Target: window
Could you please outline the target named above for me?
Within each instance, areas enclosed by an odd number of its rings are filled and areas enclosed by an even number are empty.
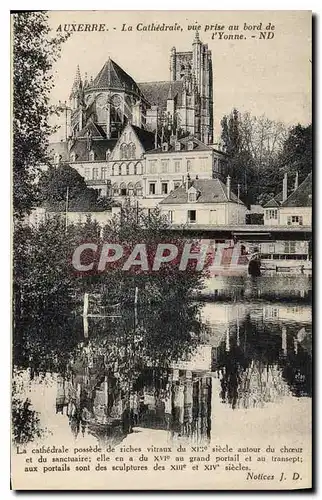
[[[192,168],[192,162],[191,160],[187,160],[187,172],[190,172]]]
[[[149,186],[149,194],[151,195],[155,195],[156,191],[156,183],[150,183]]]
[[[168,171],[168,160],[161,160],[161,172],[163,173],[167,173]]]
[[[174,189],[178,189],[176,188],[180,187],[181,183],[180,181],[174,181]]]
[[[136,147],[134,143],[131,143],[129,146],[129,157],[131,158],[135,158],[136,151]]]
[[[134,187],[132,183],[129,183],[128,186],[128,194],[129,196],[133,196],[134,192]]]
[[[188,141],[187,145],[187,149],[188,151],[192,151],[194,147],[193,141]]]
[[[149,170],[151,174],[155,174],[156,172],[156,160],[151,160],[149,163]]]
[[[135,167],[136,170],[135,171],[136,174],[139,175],[143,174],[143,167],[142,163],[138,162]]]
[[[168,143],[163,143],[162,146],[162,151],[167,152],[168,150]]]
[[[196,221],[196,210],[188,210],[188,223],[195,223]]]
[[[94,161],[95,157],[95,155],[94,151],[90,151],[89,154],[89,161]]]
[[[288,216],[287,220],[287,224],[290,225],[303,225],[303,217],[301,216]]]
[[[104,181],[107,177],[107,167],[102,167],[101,172],[101,177]]]
[[[70,161],[75,162],[76,158],[76,156],[75,152],[72,152],[70,155]]]
[[[181,161],[176,160],[174,163],[175,171],[175,173],[179,173],[181,170]]]
[[[99,169],[97,168],[93,168],[92,171],[92,179],[94,180],[98,179],[99,175]]]
[[[114,196],[118,196],[119,192],[118,186],[115,182],[113,185],[113,194]]]
[[[161,185],[161,193],[164,195],[168,194],[168,184],[167,182],[163,182]]]
[[[85,168],[84,172],[84,176],[86,180],[89,180],[90,178],[90,168]]]
[[[121,183],[120,186],[120,194],[121,196],[125,196],[127,195],[127,191],[125,183]]]
[[[127,159],[128,157],[128,146],[126,144],[122,144],[120,148],[121,158],[122,159]]]
[[[196,192],[192,191],[193,192],[189,192],[188,195],[188,201],[191,202],[196,202]]]
[[[175,151],[180,151],[181,149],[181,143],[180,142],[176,142],[175,145]]]
[[[285,241],[284,244],[284,253],[287,254],[291,254],[296,253],[296,242],[294,241]]]
[[[142,191],[142,186],[140,182],[136,183],[135,187],[136,195],[138,196],[142,196],[143,192]]]
[[[115,164],[113,164],[112,169],[112,173],[113,177],[115,175],[117,175],[117,170],[118,166],[115,162]]]
[[[268,209],[270,210],[266,210],[266,219],[273,219],[277,220],[278,216],[278,210],[276,209]]]
[[[168,221],[171,223],[173,223],[173,211],[169,210],[168,213]]]
[[[110,150],[109,148],[106,152],[106,160],[108,160],[110,156],[111,151]]]

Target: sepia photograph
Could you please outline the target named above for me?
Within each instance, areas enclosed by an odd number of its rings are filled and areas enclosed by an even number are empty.
[[[45,11],[16,11],[11,13],[12,244],[11,423],[11,488],[15,490],[305,490],[312,489],[312,63],[312,11],[63,11]]]

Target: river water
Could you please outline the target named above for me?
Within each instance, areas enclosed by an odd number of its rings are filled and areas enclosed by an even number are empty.
[[[15,383],[17,394],[23,401],[27,396],[37,417],[37,426],[42,440],[55,443],[73,438],[80,443],[101,443],[115,446],[126,443],[143,442],[146,437],[148,443],[181,442],[203,443],[239,439],[242,434],[245,443],[270,438],[277,429],[293,443],[309,437],[311,423],[312,370],[311,278],[302,277],[266,278],[222,277],[212,280],[198,302],[183,305],[165,304],[148,308],[141,306],[135,314],[132,310],[112,318],[94,318],[89,320],[88,337],[84,338],[82,319],[76,318],[61,349],[62,369],[52,368],[48,359],[40,371],[36,366],[46,358],[39,347],[28,350],[29,366],[16,367]],[[53,325],[47,325],[58,339],[60,334]],[[48,346],[42,346],[43,352],[48,353]]]

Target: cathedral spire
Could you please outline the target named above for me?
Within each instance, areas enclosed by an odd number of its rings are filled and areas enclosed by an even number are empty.
[[[195,33],[195,37],[193,43],[193,44],[197,43],[199,44],[201,43],[199,35],[199,31],[197,29]]]

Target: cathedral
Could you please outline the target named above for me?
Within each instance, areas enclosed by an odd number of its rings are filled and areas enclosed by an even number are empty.
[[[115,62],[109,58],[95,78],[82,77],[78,66],[69,98],[69,104],[66,108],[66,137],[71,147],[78,138],[104,139],[108,141],[115,141],[128,123],[155,135],[155,148],[172,135],[178,137],[193,136],[205,144],[211,144],[213,140],[213,83],[211,51],[200,40],[197,31],[190,52],[177,52],[175,47],[171,48],[170,61],[170,80],[165,81],[138,83]]]

